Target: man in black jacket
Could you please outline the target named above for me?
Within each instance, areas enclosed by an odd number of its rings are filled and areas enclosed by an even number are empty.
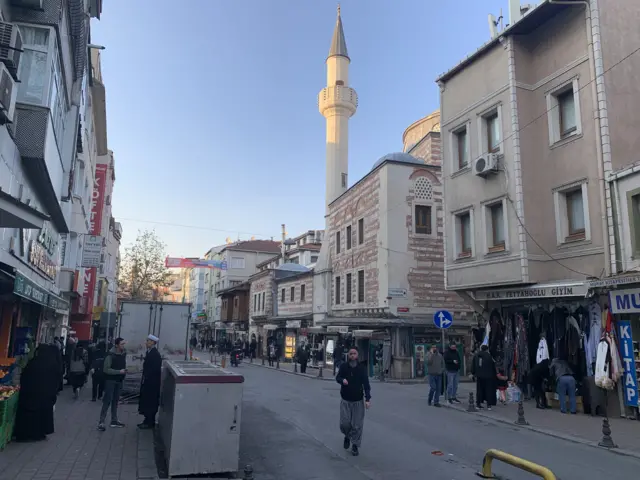
[[[141,429],[149,429],[155,427],[155,419],[159,406],[159,402],[161,386],[161,381],[162,359],[160,354],[157,349],[158,337],[150,334],[146,340],[147,352],[144,360],[139,401],[139,413],[144,416],[144,421],[137,427]]]
[[[460,361],[460,356],[455,343],[451,343],[448,349],[444,353],[444,358],[447,380],[447,389],[446,396],[450,404],[451,403],[461,403],[457,398],[457,392],[459,379]]]
[[[348,450],[351,445],[351,453],[356,457],[359,453],[363,429],[365,410],[370,408],[371,390],[367,370],[358,362],[358,352],[355,347],[348,350],[348,361],[340,365],[336,379],[341,386],[340,423],[340,429],[344,436],[344,448]]]

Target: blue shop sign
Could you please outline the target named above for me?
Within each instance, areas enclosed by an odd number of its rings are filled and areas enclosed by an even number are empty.
[[[620,345],[620,351],[622,358],[624,370],[623,381],[623,393],[625,406],[639,407],[638,396],[638,385],[635,362],[631,326],[630,321],[622,320],[617,322]]]
[[[609,293],[610,307],[611,314],[640,313],[640,289],[626,289],[624,290],[614,290]]]

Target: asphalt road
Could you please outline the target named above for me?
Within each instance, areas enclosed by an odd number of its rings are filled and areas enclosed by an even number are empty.
[[[386,480],[421,478],[455,480],[476,478],[485,451],[489,448],[496,448],[541,464],[551,469],[558,479],[626,480],[639,477],[640,460],[577,444],[444,408],[427,407],[425,385],[373,384],[372,409],[367,413],[360,456],[354,458],[342,448],[342,438],[338,426],[339,387],[338,383],[310,379],[243,364],[239,369],[245,378],[241,443],[241,463],[253,465],[256,480],[313,480],[317,479]],[[529,474],[495,462],[493,471],[503,478],[514,480],[536,478]]]

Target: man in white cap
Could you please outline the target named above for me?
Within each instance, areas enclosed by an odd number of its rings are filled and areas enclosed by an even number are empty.
[[[158,412],[161,381],[162,358],[157,349],[159,338],[154,335],[150,334],[147,338],[146,344],[147,350],[143,365],[142,380],[139,401],[139,413],[144,416],[143,422],[137,426],[141,429],[149,429],[155,427],[155,417]]]

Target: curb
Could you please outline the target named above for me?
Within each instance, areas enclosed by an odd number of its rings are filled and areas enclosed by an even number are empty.
[[[243,365],[248,365],[259,368],[263,368],[287,374],[292,375],[323,381],[335,381],[333,376],[326,377],[324,376],[321,378],[316,375],[304,374],[299,373],[287,370],[288,369],[278,369],[275,367],[271,367],[267,365],[262,365],[257,363],[243,362]]]
[[[443,402],[443,407],[466,414],[470,414],[514,427],[525,429],[549,436],[574,443],[588,446],[603,451],[607,451],[614,454],[622,456],[640,459],[640,453],[628,450],[618,448],[610,449],[604,447],[600,447],[597,442],[589,441],[579,437],[560,433],[550,430],[530,425],[517,425],[514,421],[510,421],[503,418],[493,416],[480,412],[467,412],[464,408],[451,405]]]
[[[138,430],[137,435],[138,444],[136,472],[137,470],[137,479],[142,480],[159,480],[158,472],[155,460],[154,437],[154,432],[151,430]]]

